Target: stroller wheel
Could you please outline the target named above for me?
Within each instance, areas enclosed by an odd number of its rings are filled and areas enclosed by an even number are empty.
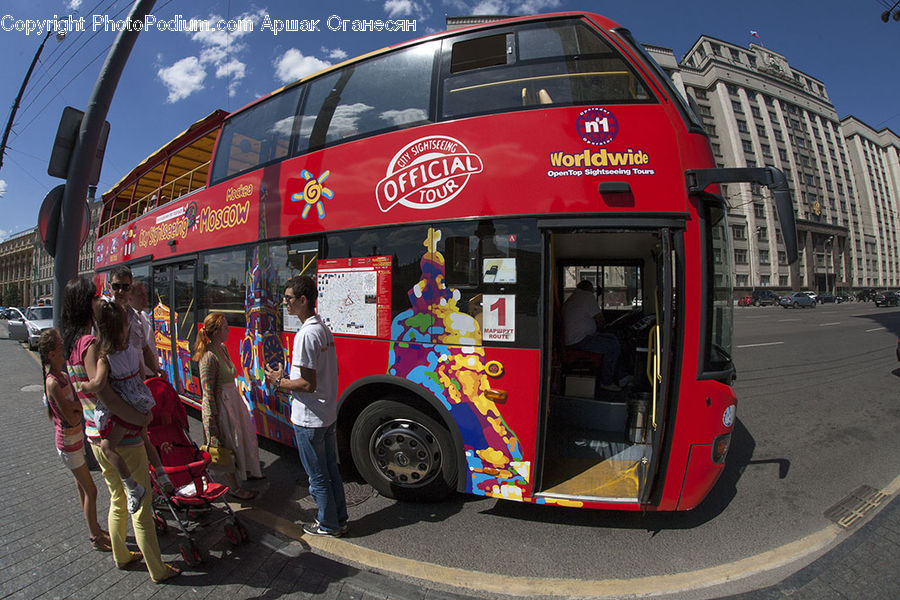
[[[195,543],[192,541],[188,544],[183,544],[179,546],[180,553],[186,564],[191,567],[195,567],[201,563],[203,559],[201,552]]]
[[[156,530],[158,534],[162,535],[167,533],[168,529],[168,525],[166,521],[158,514],[154,512],[153,518]]]
[[[236,527],[230,523],[226,523],[224,526],[224,532],[226,536],[232,544],[237,545],[241,543],[241,537]]]
[[[241,543],[247,542],[249,538],[248,531],[239,518],[235,516],[233,520],[233,524],[236,529]]]

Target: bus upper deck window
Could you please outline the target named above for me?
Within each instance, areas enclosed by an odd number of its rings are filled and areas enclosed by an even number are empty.
[[[511,46],[507,40],[513,36],[504,34],[490,36],[458,42],[453,45],[451,56],[451,65],[450,72],[455,73],[492,66],[507,65],[508,57],[511,53]]]

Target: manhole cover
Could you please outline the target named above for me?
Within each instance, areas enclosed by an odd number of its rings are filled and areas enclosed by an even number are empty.
[[[824,512],[824,516],[828,519],[844,528],[849,528],[855,525],[869,512],[880,504],[888,495],[868,485],[863,485],[853,491],[844,499]]]
[[[348,507],[357,506],[378,494],[369,484],[354,482],[345,482],[344,487],[346,500]],[[314,499],[308,494],[299,499],[299,505],[305,509],[315,509],[316,505]]]

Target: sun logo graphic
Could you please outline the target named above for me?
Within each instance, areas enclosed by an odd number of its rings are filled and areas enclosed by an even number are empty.
[[[317,178],[308,171],[304,169],[300,174],[306,181],[302,192],[293,194],[291,198],[293,202],[303,201],[305,204],[301,213],[301,218],[306,219],[312,206],[316,206],[317,214],[321,220],[324,216],[324,206],[322,198],[326,198],[331,199],[334,195],[332,190],[321,184],[328,178],[330,171],[326,170]]]

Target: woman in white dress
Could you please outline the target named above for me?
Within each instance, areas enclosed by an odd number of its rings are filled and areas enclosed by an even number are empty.
[[[207,315],[198,334],[193,359],[199,363],[202,397],[202,418],[205,442],[212,447],[224,447],[232,451],[235,463],[226,469],[219,469],[228,480],[231,495],[240,500],[252,500],[257,492],[241,487],[246,479],[255,480],[264,478],[261,472],[256,430],[235,383],[236,370],[224,345],[228,335],[228,326],[224,314],[214,312]]]

